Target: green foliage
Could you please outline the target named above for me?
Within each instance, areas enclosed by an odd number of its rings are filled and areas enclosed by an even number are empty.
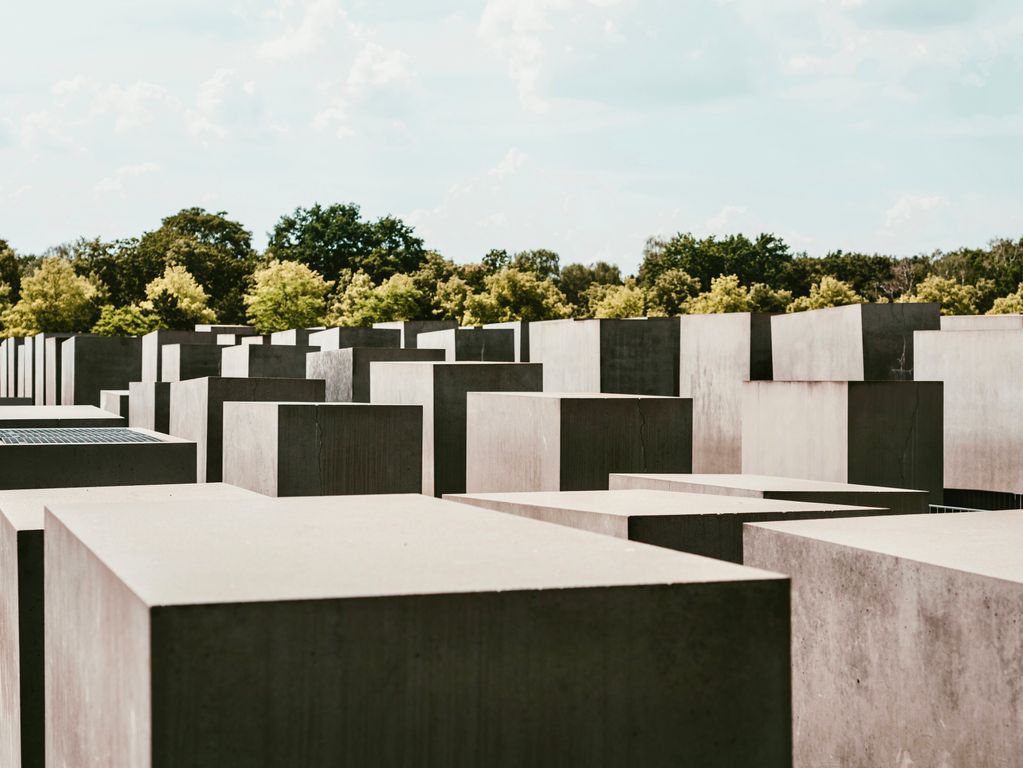
[[[864,299],[855,292],[848,284],[829,276],[825,276],[812,286],[809,296],[800,297],[791,302],[786,309],[787,312],[794,312],[864,303]]]
[[[941,314],[950,315],[977,314],[977,301],[982,292],[978,287],[970,285],[963,285],[950,278],[941,277],[937,275],[930,275],[918,284],[913,291],[902,295],[897,301],[901,303],[924,303],[931,302],[941,304]]]
[[[1021,282],[1016,291],[1005,296],[995,299],[992,308],[986,313],[990,315],[1005,314],[1018,314],[1023,313],[1023,282]]]
[[[434,296],[434,302],[437,308],[434,313],[438,319],[456,320],[461,326],[467,324],[469,299],[474,295],[471,288],[459,275],[454,275],[450,279],[437,284]]]
[[[99,318],[90,331],[95,334],[106,336],[139,336],[160,328],[159,318],[154,314],[145,310],[137,304],[123,306],[116,308],[112,305],[108,304],[102,307]]]
[[[22,282],[20,300],[4,312],[1,320],[7,336],[26,336],[41,332],[72,332],[84,330],[92,325],[98,313],[98,303],[102,297],[101,288],[95,282],[77,275],[68,261],[55,257],[44,258],[33,274],[24,278]]]
[[[593,285],[621,285],[623,281],[619,267],[601,261],[588,265],[579,264],[569,264],[562,269],[556,283],[558,287],[564,294],[569,303],[585,311],[588,306],[587,298],[584,294]]]
[[[449,282],[459,275],[459,269],[452,261],[445,259],[434,251],[428,251],[420,268],[411,275],[414,283],[422,298],[422,303],[417,315],[422,318],[433,318],[450,319],[450,296],[442,296],[442,286],[447,286]]]
[[[415,236],[413,229],[397,218],[383,217],[374,222],[362,220],[359,206],[352,204],[337,204],[323,207],[318,203],[307,209],[299,207],[290,215],[282,216],[270,234],[267,254],[277,259],[298,261],[312,268],[329,281],[336,281],[343,270],[364,271],[374,283],[384,280],[397,273],[410,273],[418,269],[426,256],[422,240]]]
[[[21,278],[21,272],[18,259],[14,251],[4,239],[0,238],[0,283],[8,287],[7,299],[15,298],[20,294]]]
[[[639,283],[644,287],[652,287],[660,274],[671,269],[680,269],[700,281],[701,290],[708,291],[712,280],[720,275],[735,275],[742,284],[761,282],[773,285],[780,284],[785,276],[792,259],[788,246],[781,239],[769,234],[762,234],[752,241],[743,235],[732,235],[719,239],[713,236],[701,240],[688,233],[681,233],[669,240],[653,238],[647,241],[639,274]]]
[[[653,314],[664,316],[673,316],[686,313],[689,301],[700,293],[700,282],[679,268],[671,268],[660,273],[648,291],[649,311]]]
[[[184,267],[179,265],[165,267],[163,275],[151,281],[146,287],[146,300],[141,303],[141,308],[157,316],[160,329],[188,330],[198,323],[212,323],[216,321],[216,315],[207,305],[208,299],[204,290]]]
[[[639,287],[634,279],[630,278],[622,285],[606,285],[592,294],[589,309],[593,317],[600,318],[624,318],[641,317],[645,315],[646,305],[646,297],[643,289]]]
[[[740,284],[738,276],[734,275],[723,275],[712,280],[710,290],[700,294],[688,302],[687,309],[690,314],[706,314],[740,312],[750,312],[753,307],[748,290]]]
[[[468,297],[465,304],[465,323],[478,324],[518,320],[535,321],[568,317],[571,311],[563,293],[549,280],[539,278],[535,273],[522,271],[513,267],[509,267],[485,279],[485,292]]]
[[[308,328],[323,324],[326,307],[326,296],[332,285],[308,266],[294,261],[281,261],[274,259],[261,269],[257,269],[253,276],[253,286],[244,297],[248,319],[260,333],[268,333],[295,328]]]
[[[785,312],[788,305],[793,301],[792,291],[782,289],[776,290],[763,283],[754,283],[748,290],[751,312],[780,313]]]
[[[511,262],[510,266],[523,272],[531,272],[542,280],[550,280],[556,284],[560,271],[560,259],[558,254],[552,251],[544,249],[517,252]]]
[[[377,287],[365,272],[358,271],[332,306],[327,318],[328,325],[367,326],[380,322],[422,319],[420,313],[424,298],[409,274],[394,274]]]
[[[511,258],[507,251],[503,249],[491,249],[481,260],[481,264],[484,268],[487,274],[494,274],[510,266],[511,264]]]

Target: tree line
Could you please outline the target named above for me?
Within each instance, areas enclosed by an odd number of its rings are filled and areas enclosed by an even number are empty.
[[[987,246],[903,258],[836,251],[819,258],[793,252],[782,239],[770,234],[699,238],[689,233],[647,240],[637,274],[623,276],[618,266],[604,262],[561,264],[557,253],[543,249],[516,252],[492,249],[477,262],[458,264],[427,247],[411,226],[395,217],[365,218],[357,205],[348,203],[297,209],[276,222],[263,253],[253,248],[251,233],[225,213],[189,207],[163,219],[160,227],[139,236],[115,241],[81,238],[36,255],[18,254],[0,238],[0,335],[23,336],[41,332],[90,332],[108,335],[136,335],[163,328],[188,328],[198,322],[251,323],[262,332],[320,325],[364,325],[388,320],[453,319],[464,325],[574,317],[630,317],[742,311],[787,312],[865,302],[938,302],[946,314],[1023,312],[1023,240],[997,239]]]

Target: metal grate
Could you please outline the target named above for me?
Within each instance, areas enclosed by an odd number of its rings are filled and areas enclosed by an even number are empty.
[[[76,444],[80,445],[99,444],[154,443],[162,442],[159,438],[124,428],[113,427],[111,428],[40,428],[0,429],[0,444],[9,445],[48,444]]]

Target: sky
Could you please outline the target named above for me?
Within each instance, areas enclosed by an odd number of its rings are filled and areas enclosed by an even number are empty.
[[[551,248],[567,263],[607,260],[633,272],[649,236],[772,232],[811,256],[838,249],[908,255],[1023,235],[1023,4],[1014,0],[177,0],[38,0],[0,3],[0,236],[26,254],[82,236],[114,239],[156,229],[162,218],[190,205],[226,211],[250,230],[261,249],[279,216],[314,203],[355,202],[369,218],[392,214],[412,224],[427,245],[459,263],[477,260],[490,249]]]

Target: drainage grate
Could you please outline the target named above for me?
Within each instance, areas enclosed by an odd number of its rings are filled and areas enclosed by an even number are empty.
[[[158,438],[125,428],[40,428],[0,429],[0,444],[9,445],[48,444],[76,444],[80,445],[97,444],[154,443],[163,442]]]

